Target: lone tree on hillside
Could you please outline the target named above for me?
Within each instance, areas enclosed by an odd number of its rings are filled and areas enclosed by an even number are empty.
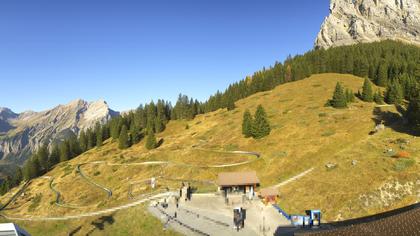
[[[254,121],[252,127],[252,135],[255,139],[259,139],[264,137],[270,134],[271,130],[271,128],[265,111],[261,104],[256,109]]]
[[[252,136],[252,131],[253,119],[249,110],[246,110],[243,115],[242,130],[242,134],[247,138]]]
[[[344,92],[342,85],[338,82],[337,82],[333,96],[332,100],[330,102],[331,106],[335,108],[343,108],[347,107],[347,98]]]
[[[145,147],[149,150],[153,149],[157,147],[157,143],[155,135],[153,131],[154,130],[149,130],[146,140]]]
[[[363,89],[361,97],[363,101],[368,102],[373,102],[373,95],[372,86],[370,80],[367,78],[366,78],[363,85]]]
[[[121,149],[125,149],[129,147],[130,145],[128,134],[127,127],[126,125],[123,125],[121,129],[120,135],[119,138],[119,148]]]

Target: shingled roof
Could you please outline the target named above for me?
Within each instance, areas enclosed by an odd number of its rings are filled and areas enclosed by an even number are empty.
[[[257,176],[255,171],[251,171],[249,172],[229,172],[219,173],[217,182],[219,186],[237,186],[250,185],[259,184],[260,182]]]

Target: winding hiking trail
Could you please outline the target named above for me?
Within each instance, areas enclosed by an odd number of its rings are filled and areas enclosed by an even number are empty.
[[[160,165],[167,165],[184,166],[202,168],[222,168],[238,166],[248,164],[260,159],[260,154],[255,152],[241,151],[219,151],[199,149],[205,151],[232,154],[237,154],[250,155],[256,157],[255,159],[237,163],[218,165],[211,165],[205,166],[193,165],[182,163],[177,163],[166,161],[152,161],[133,163],[110,163],[103,161],[97,161],[84,163],[76,165],[76,170],[79,175],[90,184],[106,192],[108,197],[112,197],[112,190],[95,182],[86,175],[84,173],[81,167],[85,165],[94,164],[105,164],[111,166],[137,166]],[[14,217],[1,214],[0,215],[7,219],[12,220],[32,221],[59,220],[79,219],[80,218],[101,215],[136,206],[151,200],[169,196],[175,194],[172,192],[166,191],[168,192],[145,194],[141,196],[145,197],[134,202],[119,206],[97,211],[68,216],[40,217]],[[62,203],[60,200],[61,193],[53,187],[53,182],[54,178],[50,176],[43,176],[42,178],[50,180],[50,188],[56,195],[55,205],[60,207],[75,208],[83,208],[83,206],[74,206]],[[11,204],[19,196],[24,192],[31,182],[32,181],[27,181],[17,193],[13,195],[11,199],[0,209],[0,211],[5,209],[7,205]],[[198,180],[189,180],[171,179],[175,181],[187,181],[194,182]],[[135,199],[131,192],[132,197],[129,199]],[[207,182],[211,184],[211,181]],[[131,183],[135,185],[135,182]]]
[[[240,151],[217,151],[202,149],[199,150],[222,153],[250,155],[255,157],[255,159],[237,163],[218,165],[212,165],[202,166],[171,162],[167,161],[153,161],[134,163],[126,163],[122,164],[118,163],[110,163],[103,161],[90,162],[79,164],[75,167],[78,173],[82,178],[95,187],[100,189],[107,193],[108,198],[112,196],[112,190],[95,182],[83,173],[82,167],[85,165],[94,164],[105,164],[111,166],[125,166],[170,165],[186,166],[190,167],[205,168],[221,168],[232,167],[249,164],[260,159],[261,154],[256,152]],[[55,221],[77,219],[107,214],[132,207],[134,207],[149,201],[175,195],[176,193],[168,190],[164,192],[163,191],[146,194],[140,195],[141,198],[133,202],[118,206],[96,211],[66,216],[50,216],[40,217],[42,216],[26,217],[8,216],[4,214],[0,214],[3,217],[9,220],[32,221]],[[75,206],[66,204],[61,202],[60,197],[61,195],[59,191],[54,188],[53,183],[54,178],[50,176],[44,176],[40,178],[50,179],[50,188],[56,195],[55,205],[62,207],[73,208],[84,208],[81,206]],[[17,197],[23,193],[29,185],[31,181],[24,182],[24,184],[0,210],[4,210],[8,205],[15,201]],[[279,187],[298,179],[311,172],[315,168],[311,168],[283,182],[271,187]],[[209,184],[214,184],[213,181],[190,180],[172,179],[167,180],[180,181],[188,181],[192,182],[197,181]],[[145,179],[135,182],[131,182],[130,185],[141,184],[150,179]],[[129,199],[133,199],[137,198],[131,193],[131,186],[128,193]],[[156,177],[160,179],[165,177]]]
[[[76,169],[80,176],[84,179],[90,184],[100,189],[106,193],[108,197],[112,197],[112,190],[96,182],[91,179],[83,172],[82,167],[86,165],[91,165],[104,164],[110,166],[136,166],[165,165],[182,166],[186,167],[205,168],[214,168],[218,169],[223,168],[239,166],[249,164],[261,158],[261,154],[256,152],[242,151],[219,151],[203,149],[196,148],[197,150],[220,153],[242,155],[248,155],[253,156],[256,158],[251,160],[235,163],[230,164],[214,165],[196,165],[181,163],[166,161],[152,161],[132,163],[110,163],[103,161],[99,161],[83,163],[76,166]],[[189,182],[187,181],[193,182],[197,182],[197,180],[192,179],[188,180],[178,180],[180,181]],[[157,178],[166,179],[163,177],[159,177]],[[208,181],[208,183],[213,183],[212,181]],[[172,179],[170,180],[177,181],[176,179]],[[147,180],[141,180],[142,182]]]

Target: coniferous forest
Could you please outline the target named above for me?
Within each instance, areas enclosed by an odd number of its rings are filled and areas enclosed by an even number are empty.
[[[7,178],[0,187],[1,195],[20,183],[23,179],[27,180],[46,173],[51,167],[60,162],[69,160],[92,148],[101,146],[103,142],[109,138],[118,143],[119,148],[123,149],[140,142],[143,138],[147,139],[146,145],[149,150],[158,147],[155,135],[163,131],[169,120],[186,119],[193,119],[196,115],[213,111],[223,108],[230,110],[235,109],[235,102],[258,92],[270,90],[281,84],[303,79],[313,74],[324,73],[347,73],[366,78],[365,87],[361,97],[367,101],[384,102],[400,105],[405,103],[407,108],[405,115],[409,123],[413,128],[420,129],[420,48],[415,46],[392,41],[379,42],[338,47],[325,50],[313,50],[301,55],[287,58],[283,63],[277,62],[269,68],[265,68],[238,82],[233,83],[223,92],[218,91],[205,102],[201,102],[180,94],[174,107],[170,102],[161,100],[140,106],[134,110],[112,119],[106,124],[98,124],[92,128],[80,131],[79,137],[74,134],[65,140],[58,143],[46,144],[39,148],[27,161],[22,170],[18,169],[15,176]],[[337,84],[335,99],[331,102],[338,107],[345,107],[347,103],[353,100],[352,91],[348,91]],[[386,92],[382,94],[377,91],[372,91],[369,82],[386,88]],[[244,136],[251,136],[251,126],[244,125]],[[251,114],[245,113],[245,119],[249,119]],[[266,135],[266,130],[261,136]]]

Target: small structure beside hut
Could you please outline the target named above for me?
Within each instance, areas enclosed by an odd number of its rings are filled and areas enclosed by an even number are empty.
[[[263,200],[266,203],[272,203],[276,202],[277,198],[279,194],[277,189],[272,187],[268,187],[270,188],[264,188],[260,190],[260,194],[259,195]]]
[[[235,193],[240,193],[245,194],[254,195],[256,188],[260,185],[260,181],[257,176],[255,171],[248,172],[229,172],[219,173],[217,183],[219,187],[219,191],[223,191],[225,198],[228,194]]]

